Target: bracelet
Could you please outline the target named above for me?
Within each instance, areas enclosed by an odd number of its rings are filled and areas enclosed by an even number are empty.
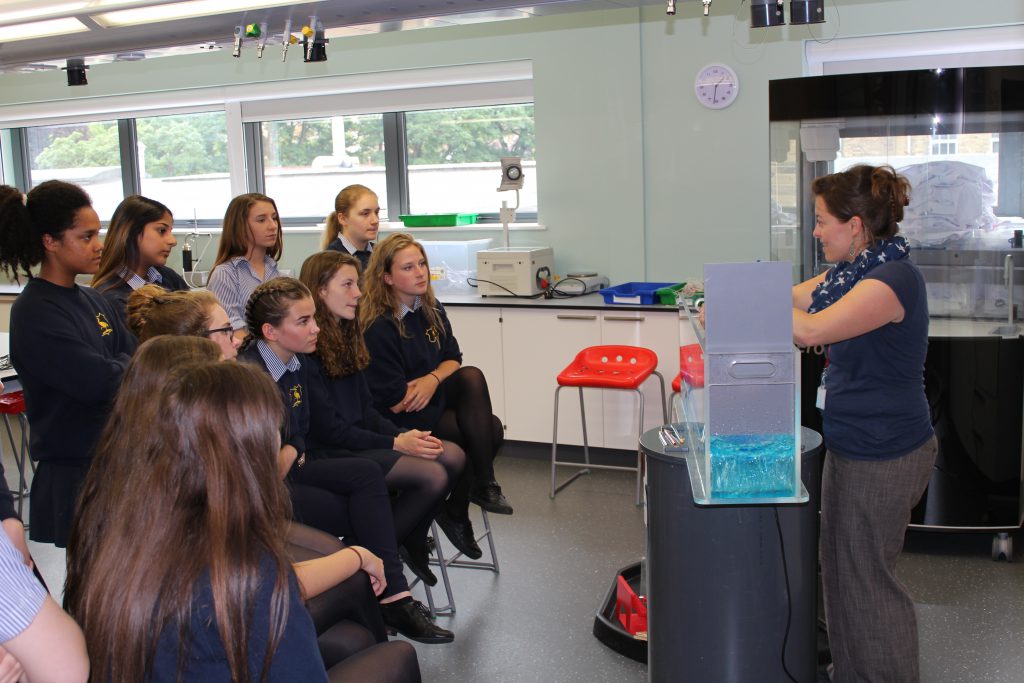
[[[359,559],[359,565],[361,569],[364,561],[363,557],[359,551],[355,547],[351,546],[347,546],[343,549],[352,550],[356,554]]]
[[[431,376],[437,381],[438,385],[438,386],[442,383],[440,378],[432,371],[428,374]]]

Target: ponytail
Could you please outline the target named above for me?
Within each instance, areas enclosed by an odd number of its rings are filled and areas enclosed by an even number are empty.
[[[340,223],[337,216],[337,211],[333,211],[325,218],[325,227],[321,243],[321,250],[326,250],[333,241],[337,238],[340,233],[341,229]]]
[[[52,180],[44,182],[32,189],[24,199],[19,189],[8,186],[0,186],[0,269],[20,283],[20,276],[32,277],[31,268],[41,263],[45,254],[42,243],[42,235],[47,234],[58,240],[65,231],[73,226],[79,210],[91,206],[91,198],[81,187],[62,181]]]

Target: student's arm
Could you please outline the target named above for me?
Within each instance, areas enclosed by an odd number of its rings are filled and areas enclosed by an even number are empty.
[[[22,521],[17,517],[13,515],[2,520],[3,531],[10,541],[14,548],[18,550],[24,559],[24,563],[30,567],[34,565],[28,548],[25,536],[25,529]]]
[[[65,612],[47,595],[39,612],[29,626],[17,636],[2,645],[16,658],[23,668],[27,678],[32,683],[83,683],[88,680],[89,666],[84,638],[81,630],[72,618]]]
[[[308,600],[320,594],[354,575],[357,571],[364,570],[368,575],[375,594],[379,596],[386,587],[382,560],[362,546],[350,546],[326,556],[293,564],[304,597]]]
[[[901,321],[904,316],[904,308],[893,289],[882,281],[873,279],[864,279],[853,287],[848,293],[824,310],[811,314],[797,308],[793,309],[794,342],[803,346],[811,346],[835,343],[856,337],[879,328],[888,323]]]
[[[310,448],[336,448],[354,450],[382,449],[391,448],[393,436],[398,430],[392,426],[390,431],[375,431],[368,425],[361,425],[351,415],[359,412],[356,407],[369,408],[369,412],[376,414],[372,407],[372,398],[367,390],[364,396],[360,390],[360,376],[336,380],[327,377],[319,360],[311,357],[308,378],[308,386],[310,401]],[[344,400],[349,412],[345,413],[337,403]],[[349,388],[352,395],[346,395]]]
[[[92,340],[84,339],[75,319],[71,318],[66,311],[48,301],[38,301],[39,307],[29,315],[21,315],[12,321],[12,330],[16,325],[19,331],[12,336],[12,357],[19,372],[29,372],[51,387],[56,387],[79,402],[89,404],[109,402],[113,400],[130,357],[127,353],[118,353],[112,356],[105,355],[94,344]],[[111,334],[120,334],[119,328],[112,328]],[[99,337],[101,333],[98,326],[95,334]],[[116,326],[117,322],[111,319],[110,324]]]
[[[454,360],[443,360],[434,370],[423,376],[408,382],[406,395],[400,404],[402,411],[411,412],[416,412],[426,407],[430,402],[434,395],[440,388],[441,383],[457,371],[461,366],[459,362]]]
[[[371,387],[376,405],[381,409],[389,409],[392,413],[404,412],[400,405],[405,398],[407,390],[407,379],[405,375],[405,366],[398,329],[393,323],[382,316],[371,323],[364,333],[365,341],[371,357],[371,362],[364,372]]]

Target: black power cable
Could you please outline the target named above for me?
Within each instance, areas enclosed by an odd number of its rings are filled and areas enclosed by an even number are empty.
[[[782,562],[786,592],[787,608],[787,617],[781,654],[781,662],[783,669],[789,680],[795,683],[799,683],[789,670],[786,661],[786,653],[791,625],[792,613],[792,598],[790,588],[790,582],[783,535],[779,514],[777,506],[773,506],[774,516],[780,544],[780,551]]]

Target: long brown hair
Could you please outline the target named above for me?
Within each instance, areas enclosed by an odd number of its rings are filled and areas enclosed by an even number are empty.
[[[330,244],[342,231],[342,224],[338,216],[347,216],[353,205],[359,198],[367,194],[377,196],[375,192],[360,184],[352,184],[342,189],[336,197],[335,202],[335,209],[325,218],[325,228],[321,243],[321,249],[325,251]]]
[[[126,307],[128,328],[142,341],[161,335],[174,335],[205,336],[207,331],[212,307],[219,304],[215,294],[206,290],[198,290],[169,292],[154,284],[147,284],[129,294]]]
[[[333,251],[322,251],[307,258],[301,268],[300,279],[312,294],[316,307],[315,318],[320,330],[317,342],[316,354],[320,359],[329,377],[338,378],[351,375],[364,369],[369,365],[370,356],[365,343],[358,317],[351,320],[344,319],[338,320],[322,300],[320,292],[343,266],[352,266],[359,277],[360,271],[360,262],[349,254]]]
[[[397,326],[401,335],[406,336],[402,320],[399,316],[400,301],[392,286],[385,283],[384,274],[390,273],[396,253],[412,245],[418,249],[429,266],[426,253],[421,244],[407,233],[393,233],[377,243],[372,252],[363,281],[363,296],[360,301],[359,320],[364,330],[380,316],[390,316]],[[421,297],[421,303],[428,321],[439,333],[437,345],[440,346],[440,337],[446,333],[441,320],[438,303],[428,278],[426,293]]]
[[[283,542],[291,504],[275,466],[282,405],[275,385],[265,373],[244,364],[199,361],[179,363],[170,371],[166,359],[173,355],[162,346],[205,348],[199,355],[219,357],[215,343],[193,337],[156,338],[141,347],[129,367],[111,417],[97,447],[95,465],[85,480],[69,546],[65,601],[69,611],[83,628],[94,681],[141,681],[151,673],[160,636],[163,632],[179,635],[178,681],[186,654],[196,583],[208,572],[217,626],[233,681],[249,681],[248,636],[262,563],[269,554],[277,570],[270,603],[268,647],[264,654],[261,680],[266,680],[273,655],[282,637],[288,614],[289,568]],[[156,393],[137,395],[140,387],[159,385]]]
[[[908,180],[889,165],[878,166],[856,165],[844,171],[816,178],[811,184],[814,195],[822,197],[830,214],[844,222],[849,221],[855,216],[859,216],[865,227],[869,243],[893,237],[897,234],[904,215],[904,208],[909,202],[911,186]]]
[[[279,213],[275,202],[272,198],[260,193],[247,193],[236,197],[231,200],[225,214],[217,255],[214,263],[213,268],[237,256],[244,256],[249,252],[251,239],[248,224],[248,215],[251,208],[258,202],[267,202],[271,204],[277,219],[277,241],[273,249],[267,252],[274,261],[279,260],[283,252],[283,236]]]
[[[115,210],[110,222],[104,239],[103,250],[99,267],[92,280],[92,288],[103,290],[119,286],[125,281],[119,272],[123,266],[132,272],[139,266],[140,256],[138,241],[146,224],[159,221],[166,215],[172,215],[170,210],[163,204],[155,200],[139,195],[131,195],[123,200]]]
[[[298,279],[287,277],[277,277],[260,284],[253,291],[246,305],[245,313],[248,332],[241,349],[247,349],[259,339],[264,339],[262,327],[266,322],[277,328],[288,315],[292,304],[300,300],[312,297],[308,289]]]

